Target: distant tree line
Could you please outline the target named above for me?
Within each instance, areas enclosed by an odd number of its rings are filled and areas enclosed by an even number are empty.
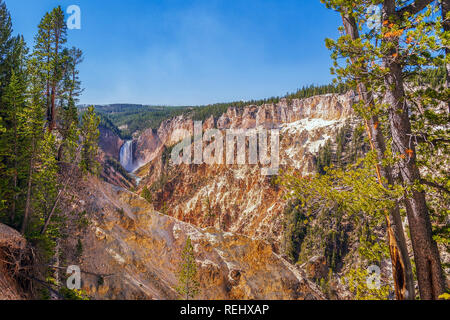
[[[279,103],[284,97],[289,101],[295,99],[302,99],[318,95],[333,93],[341,94],[346,92],[348,88],[345,84],[329,85],[315,85],[305,86],[293,93],[288,93],[282,97],[273,97],[265,99],[212,104],[201,106],[179,106],[175,107],[169,106],[148,106],[132,104],[95,105],[95,111],[101,117],[100,125],[111,130],[123,139],[130,139],[133,133],[150,128],[157,129],[163,121],[181,115],[186,115],[197,121],[204,121],[212,116],[216,118],[227,112],[229,107],[242,108],[249,105],[255,105],[260,106],[264,104]],[[80,107],[81,114],[86,107]]]
[[[274,97],[258,100],[240,101],[225,103],[220,103],[203,106],[195,107],[192,112],[192,116],[194,120],[203,121],[212,116],[216,118],[227,112],[228,108],[233,107],[241,109],[249,105],[253,105],[260,106],[266,104],[274,104],[278,103],[284,98],[289,101],[295,99],[304,99],[318,95],[334,93],[342,94],[348,90],[347,86],[343,84],[331,84],[327,85],[315,85],[305,86],[293,93],[288,93],[284,96],[280,97]]]

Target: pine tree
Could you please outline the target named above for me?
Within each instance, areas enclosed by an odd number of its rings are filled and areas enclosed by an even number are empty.
[[[448,90],[422,90],[408,89],[408,85],[413,84],[416,76],[426,69],[441,66],[446,62],[438,53],[448,40],[449,33],[443,31],[441,18],[433,14],[439,7],[425,9],[428,5],[437,3],[430,0],[419,0],[411,2],[388,0],[379,3],[382,10],[382,25],[371,30],[359,27],[368,19],[368,1],[355,1],[327,0],[326,5],[337,10],[343,15],[346,34],[337,41],[327,40],[327,46],[333,50],[333,57],[336,61],[333,70],[340,79],[347,81],[360,91],[361,98],[358,109],[367,122],[368,133],[372,136],[373,149],[378,152],[379,161],[376,166],[378,176],[383,179],[387,187],[397,183],[404,186],[405,195],[403,204],[407,213],[418,279],[420,295],[422,299],[437,299],[445,288],[438,249],[432,235],[432,227],[423,181],[417,159],[420,148],[420,138],[413,130],[416,114],[425,115],[432,109],[436,113],[430,91],[433,97],[448,102]],[[394,239],[397,244],[402,244],[401,220],[398,213],[389,215],[388,222],[389,239]],[[395,182],[389,170],[394,164],[400,174],[400,179]],[[405,246],[401,245],[396,252],[400,252],[404,263],[408,261]],[[402,267],[401,260],[393,260],[394,274],[397,266]],[[345,58],[346,65],[339,65],[338,58]],[[383,152],[383,144],[376,144],[385,141],[385,147]],[[389,138],[384,137],[384,133],[389,133]],[[395,249],[395,242],[390,246]],[[443,112],[438,111],[441,117]],[[363,33],[360,38],[359,31]]]
[[[303,177],[295,172],[284,176],[282,183],[288,190],[287,196],[301,205],[299,212],[304,212],[305,216],[299,216],[300,221],[307,221],[311,217],[319,222],[310,232],[318,232],[314,243],[302,245],[302,249],[313,247],[314,251],[323,250],[325,257],[332,268],[336,268],[344,253],[341,249],[345,239],[342,228],[343,220],[352,222],[355,226],[355,234],[366,224],[370,226],[369,230],[379,230],[383,225],[386,212],[392,209],[396,204],[394,199],[402,195],[403,189],[399,187],[387,189],[378,183],[373,167],[376,160],[376,154],[371,151],[362,159],[353,164],[349,164],[343,168],[330,167],[325,174],[317,174],[311,177]],[[360,237],[358,248],[361,263],[367,266],[387,258],[389,254],[389,246],[378,237]],[[301,234],[306,231],[300,229]]]
[[[32,198],[33,204],[33,214],[32,219],[30,219],[32,233],[31,237],[38,237],[43,229],[45,223],[51,219],[54,214],[54,206],[60,187],[58,183],[58,163],[55,154],[56,156],[57,145],[55,135],[47,131],[44,135],[43,139],[39,142],[38,153],[36,160],[36,169],[33,176],[33,194]]]
[[[2,99],[5,113],[5,120],[6,128],[5,133],[0,136],[0,155],[3,164],[6,164],[7,170],[3,171],[0,178],[2,199],[8,202],[9,219],[10,223],[14,224],[15,220],[19,194],[19,179],[23,175],[24,167],[22,151],[23,145],[23,139],[20,134],[21,127],[23,127],[23,120],[20,119],[20,115],[23,111],[26,103],[25,101],[26,83],[22,76],[13,72],[10,83],[5,89]]]
[[[82,126],[80,131],[82,143],[81,158],[80,166],[83,171],[87,173],[90,173],[95,175],[99,173],[99,164],[96,158],[98,153],[98,141],[100,133],[99,134],[98,126],[100,122],[100,118],[95,114],[94,106],[90,106],[87,110],[82,116]]]
[[[148,188],[149,187],[145,186],[142,191],[141,196],[143,198],[146,200],[147,200],[148,203],[152,203],[152,197],[151,193]]]
[[[59,96],[61,113],[59,131],[63,138],[60,148],[58,152],[60,159],[64,148],[67,144],[73,143],[73,141],[66,141],[74,138],[73,131],[73,127],[78,127],[78,110],[75,104],[82,91],[79,76],[78,66],[83,60],[83,54],[81,50],[74,47],[71,49],[63,49],[64,62],[63,69],[65,69]]]
[[[317,158],[317,169],[320,174],[324,174],[326,173],[325,168],[330,167],[332,161],[331,144],[328,140],[324,146],[319,148],[319,150]]]
[[[64,49],[62,54],[64,58],[63,59],[63,68],[64,72],[62,84],[62,88],[60,94],[60,101],[70,101],[72,98],[76,103],[81,93],[82,93],[81,82],[79,78],[79,72],[78,67],[83,61],[83,52],[79,49],[75,47],[70,48],[72,49]]]
[[[39,157],[39,148],[40,142],[44,139],[45,109],[45,103],[41,93],[44,87],[44,84],[39,74],[38,64],[35,58],[31,59],[29,65],[30,83],[30,100],[20,116],[24,124],[21,133],[26,141],[25,147],[23,151],[27,160],[26,189],[25,206],[21,229],[21,233],[23,234],[27,231],[28,225],[33,209],[32,196],[33,179],[36,173]]]
[[[64,49],[62,53],[64,63],[62,67],[64,72],[59,91],[59,106],[62,110],[62,117],[61,121],[66,121],[65,126],[59,130],[65,130],[63,129],[71,126],[66,122],[78,121],[78,113],[75,105],[78,101],[78,98],[81,94],[83,90],[81,88],[81,82],[79,78],[79,73],[78,66],[83,60],[82,51],[74,47],[70,49]]]
[[[58,6],[43,17],[38,27],[38,33],[35,39],[35,44],[33,56],[37,61],[41,76],[45,84],[45,92],[47,111],[47,117],[49,129],[52,130],[56,128],[56,110],[58,91],[65,72],[63,67],[67,56],[64,55],[64,45],[67,40],[67,27],[64,18],[64,13],[60,6]]]
[[[6,175],[0,174],[0,192],[2,196],[9,204],[6,208],[9,213],[9,223],[15,226],[15,219],[19,204],[20,186],[21,179],[24,170],[23,155],[21,151],[23,147],[23,139],[20,134],[20,127],[24,124],[19,120],[19,115],[24,109],[26,102],[26,93],[28,85],[27,68],[27,58],[28,50],[22,36],[18,36],[12,39],[12,43],[11,50],[7,56],[7,64],[10,68],[8,78],[9,82],[3,90],[3,95],[0,100],[2,104],[3,123],[6,131],[0,138],[0,154],[1,162],[6,165],[7,170],[1,171]]]
[[[70,99],[68,105],[62,108],[60,125],[59,127],[59,131],[62,137],[60,145],[58,149],[58,154],[57,159],[62,162],[73,162],[76,156],[76,150],[78,146],[79,138],[79,129],[78,110],[75,104],[73,99]]]
[[[439,252],[436,243],[433,239],[431,223],[425,193],[414,185],[421,182],[421,176],[417,162],[416,146],[411,143],[411,121],[409,113],[409,107],[406,101],[404,64],[403,59],[407,59],[408,52],[402,57],[398,57],[401,47],[398,36],[391,37],[389,32],[403,32],[403,28],[408,28],[409,17],[420,12],[418,8],[408,10],[398,18],[398,8],[394,0],[387,0],[383,6],[383,16],[387,23],[393,23],[392,30],[383,30],[383,38],[382,45],[385,52],[383,59],[384,66],[389,70],[384,76],[384,84],[386,88],[385,100],[391,107],[388,111],[393,143],[393,153],[405,156],[398,163],[403,183],[408,187],[405,203],[410,229],[421,297],[425,299],[437,299],[445,290],[445,285]]]
[[[71,50],[65,49],[63,52],[65,64],[64,64],[63,69],[65,70],[59,97],[60,103],[60,114],[59,131],[61,134],[63,139],[58,150],[58,159],[61,161],[68,161],[73,160],[74,154],[78,140],[78,135],[77,128],[79,124],[78,117],[78,110],[75,104],[78,100],[78,98],[82,91],[79,76],[78,66],[82,61],[82,51],[76,48],[69,49]]]
[[[10,67],[7,62],[8,57],[11,53],[12,47],[12,27],[11,18],[9,13],[3,0],[0,0],[0,97],[2,94],[3,88],[8,84],[9,80],[10,71]]]
[[[198,295],[200,285],[197,279],[197,269],[194,252],[190,237],[188,237],[184,248],[182,252],[181,261],[179,268],[178,275],[178,280],[179,284],[176,290],[180,295],[182,297],[186,300],[194,298]]]
[[[446,59],[445,68],[445,86],[446,90],[448,91],[450,87],[450,42],[448,39],[450,32],[450,1],[446,0],[441,0],[441,9],[443,25],[443,38],[447,36],[447,41],[443,41],[445,49]],[[450,100],[449,93],[447,92],[447,103],[448,111],[450,114]]]

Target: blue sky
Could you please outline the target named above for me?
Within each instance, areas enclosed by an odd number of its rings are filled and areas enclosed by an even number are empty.
[[[60,4],[64,10],[70,5],[78,5],[81,9],[82,30],[69,30],[69,44],[81,48],[85,55],[85,60],[80,68],[84,91],[80,102],[88,104],[125,103],[176,105],[195,105],[262,98],[281,95],[295,90],[303,85],[329,83],[332,78],[329,73],[331,62],[330,55],[324,44],[325,37],[337,37],[337,28],[340,22],[338,15],[324,7],[318,0],[94,0],[4,0],[12,16],[15,33],[23,34],[31,48],[38,23],[45,12]]]

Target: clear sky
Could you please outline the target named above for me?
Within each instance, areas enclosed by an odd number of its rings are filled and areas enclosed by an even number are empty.
[[[172,105],[194,105],[279,96],[308,84],[325,84],[331,81],[329,70],[331,63],[330,55],[324,44],[325,37],[337,37],[337,28],[340,22],[338,15],[324,7],[318,0],[69,0],[4,0],[12,16],[15,33],[23,34],[31,48],[38,23],[45,12],[60,4],[65,11],[69,5],[78,5],[81,9],[81,30],[68,30],[69,44],[84,50],[85,60],[81,67],[81,79],[85,90],[80,102],[86,104],[131,103]]]

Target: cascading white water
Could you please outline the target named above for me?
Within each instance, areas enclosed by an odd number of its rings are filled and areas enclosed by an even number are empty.
[[[134,168],[133,153],[133,142],[134,141],[130,140],[124,143],[120,150],[120,162],[123,167],[129,172],[130,172],[134,171],[135,167]]]

